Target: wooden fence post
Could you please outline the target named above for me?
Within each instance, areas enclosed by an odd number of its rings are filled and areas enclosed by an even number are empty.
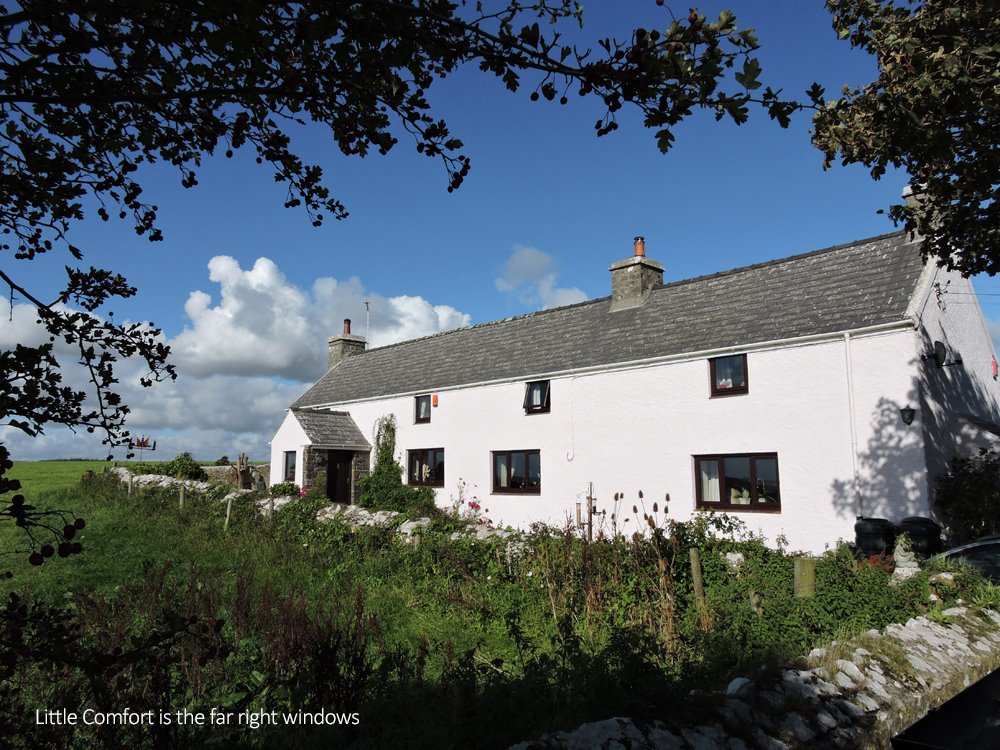
[[[794,590],[796,598],[813,598],[815,595],[815,572],[816,562],[815,558],[803,557],[796,557],[794,560]]]
[[[711,618],[708,609],[703,582],[699,548],[692,547],[689,551],[693,582],[702,630],[706,632],[711,629]]]
[[[232,508],[233,498],[234,493],[230,493],[227,500],[227,504],[226,515],[224,525],[224,530],[228,530]]]

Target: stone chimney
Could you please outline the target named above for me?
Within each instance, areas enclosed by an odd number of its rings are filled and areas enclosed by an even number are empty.
[[[664,266],[645,257],[645,242],[642,236],[635,237],[634,256],[613,264],[610,268],[612,279],[611,312],[642,306],[654,287],[662,286]]]
[[[331,369],[348,357],[366,351],[366,338],[351,334],[351,319],[345,319],[343,332],[340,336],[330,337],[328,341],[328,369]]]

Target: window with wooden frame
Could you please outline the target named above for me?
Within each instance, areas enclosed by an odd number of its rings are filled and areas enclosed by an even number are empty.
[[[550,380],[541,380],[526,383],[525,395],[523,405],[526,414],[539,413],[545,413],[550,411]]]
[[[492,452],[493,473],[492,488],[493,493],[534,494],[539,494],[541,489],[540,450],[520,450],[518,451],[496,451]]]
[[[283,455],[283,481],[288,482],[295,482],[296,458],[296,451],[285,451]]]
[[[696,486],[696,504],[698,508],[734,511],[780,511],[780,497],[777,453],[756,453],[752,454],[735,454],[694,456],[694,463]]]
[[[420,449],[408,451],[408,484],[415,486],[443,487],[445,478],[444,448],[434,448],[432,449]]]
[[[748,381],[747,358],[746,354],[741,354],[709,359],[711,393],[713,397],[748,393]]]
[[[431,395],[421,395],[415,397],[415,412],[414,423],[429,423],[431,420]]]

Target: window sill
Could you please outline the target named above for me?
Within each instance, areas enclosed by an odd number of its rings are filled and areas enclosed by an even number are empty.
[[[705,504],[696,506],[697,511],[713,511],[721,513],[755,513],[780,514],[781,510],[780,506],[755,507],[751,505],[734,505]]]

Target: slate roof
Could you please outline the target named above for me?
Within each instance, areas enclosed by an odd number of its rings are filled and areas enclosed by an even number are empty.
[[[301,425],[312,445],[319,446],[349,448],[371,448],[369,444],[350,415],[345,412],[327,411],[307,411],[293,408],[292,413]]]
[[[477,382],[521,378],[576,369],[730,347],[739,348],[766,341],[843,331],[903,321],[924,266],[917,245],[898,233],[664,285],[653,290],[643,306],[611,312],[609,297],[460,329],[373,349],[347,358],[325,374],[292,405],[296,408],[446,388]]]

